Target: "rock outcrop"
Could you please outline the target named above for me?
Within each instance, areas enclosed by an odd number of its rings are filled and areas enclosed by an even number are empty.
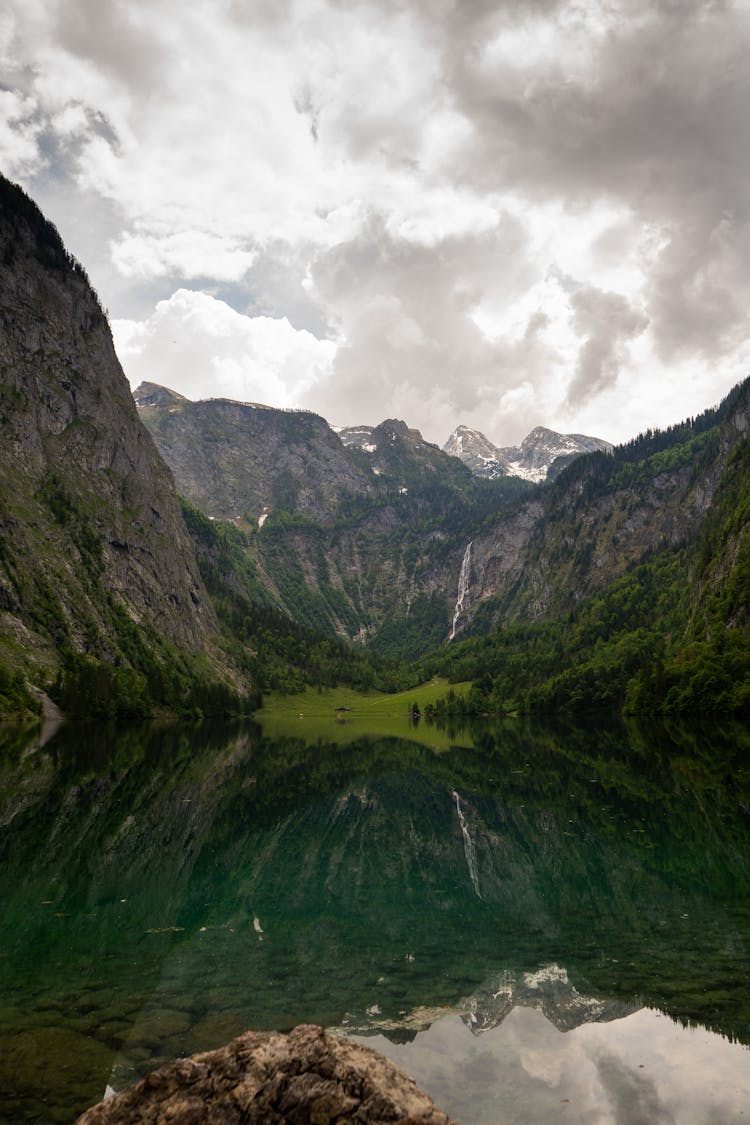
[[[89,1109],[78,1120],[77,1125],[159,1125],[176,1122],[191,1125],[216,1122],[256,1125],[281,1125],[286,1122],[325,1124],[339,1123],[399,1123],[403,1125],[451,1125],[451,1120],[388,1059],[354,1041],[326,1035],[320,1027],[302,1024],[287,1035],[274,1032],[246,1032],[221,1049],[173,1062],[154,1072],[129,1089]]]

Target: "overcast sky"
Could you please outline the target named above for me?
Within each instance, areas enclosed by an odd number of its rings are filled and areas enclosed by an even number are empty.
[[[650,425],[668,424],[718,401],[750,368],[750,1],[734,0],[109,0],[6,0],[0,15],[0,169],[34,196],[84,265],[109,313],[118,353],[132,385],[148,378],[195,398],[217,396],[316,409],[335,424],[375,423],[395,415],[441,445],[459,422],[474,426],[500,445],[519,441],[535,424],[623,441]]]

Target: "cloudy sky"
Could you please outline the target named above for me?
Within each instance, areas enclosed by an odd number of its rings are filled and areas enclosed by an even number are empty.
[[[513,443],[539,424],[623,441],[651,424],[668,424],[714,403],[750,369],[750,0],[158,0],[6,0],[0,15],[0,169],[35,197],[89,273],[108,311],[121,361],[133,386],[147,378],[195,398],[217,396],[316,409],[335,424],[374,423],[395,415],[441,444],[459,422],[475,426],[500,445]]]

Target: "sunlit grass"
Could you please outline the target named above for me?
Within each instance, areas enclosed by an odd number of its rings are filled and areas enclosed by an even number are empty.
[[[350,688],[311,688],[294,695],[271,694],[264,698],[264,705],[254,716],[262,725],[266,735],[274,738],[296,736],[310,740],[322,740],[342,744],[364,737],[401,737],[441,751],[455,745],[472,746],[468,732],[452,737],[444,730],[422,720],[416,723],[410,718],[414,704],[423,712],[428,703],[433,704],[451,690],[457,695],[464,695],[471,686],[470,682],[451,684],[444,678],[436,678],[426,683],[400,693],[359,692]]]

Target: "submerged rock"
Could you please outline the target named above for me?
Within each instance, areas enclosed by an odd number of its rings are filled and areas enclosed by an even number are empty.
[[[377,1123],[394,1122],[403,1125],[454,1125],[446,1114],[437,1109],[431,1099],[391,1062],[375,1051],[347,1039],[326,1035],[321,1027],[302,1024],[289,1033],[247,1031],[220,1049],[169,1063],[126,1090],[84,1112],[76,1125],[159,1125],[177,1122],[194,1125],[212,1122],[253,1123],[271,1125],[292,1122],[331,1125],[338,1122]]]

